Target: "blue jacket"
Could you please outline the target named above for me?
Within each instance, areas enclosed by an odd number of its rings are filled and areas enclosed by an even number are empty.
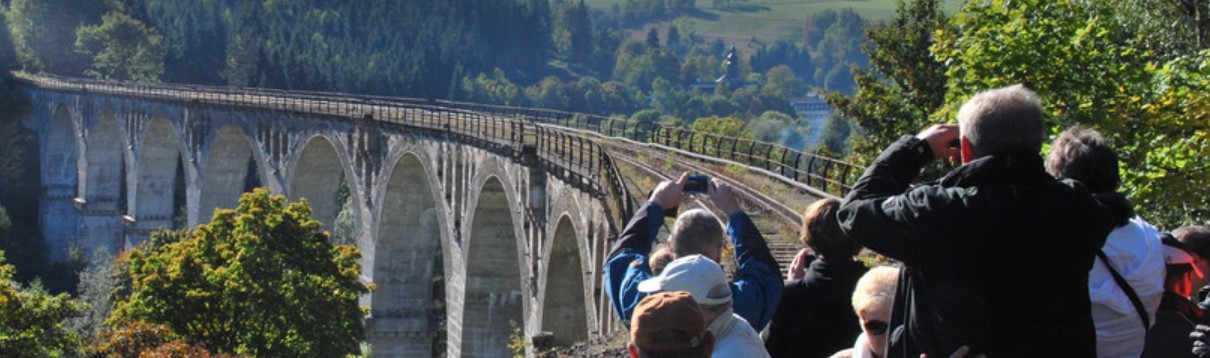
[[[748,321],[759,332],[770,320],[777,308],[783,285],[778,264],[773,258],[765,241],[750,218],[743,211],[728,217],[727,232],[734,244],[738,267],[730,285],[732,292],[734,312]],[[613,308],[627,328],[633,311],[646,294],[638,291],[639,283],[653,276],[647,259],[659,229],[663,225],[664,211],[659,205],[648,202],[643,209],[638,211],[627,225],[604,266],[605,287]]]

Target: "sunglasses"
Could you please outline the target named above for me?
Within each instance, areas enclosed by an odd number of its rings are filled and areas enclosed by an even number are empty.
[[[889,326],[888,322],[877,320],[863,321],[863,326],[866,332],[870,335],[874,336],[878,336],[884,334],[888,330]]]

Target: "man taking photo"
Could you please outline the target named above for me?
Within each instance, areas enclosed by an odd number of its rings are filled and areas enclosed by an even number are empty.
[[[1092,357],[1096,355],[1095,338],[1087,288],[1088,272],[1113,225],[1109,214],[1079,182],[1057,180],[1045,171],[1040,153],[1044,130],[1043,113],[1038,95],[1020,85],[980,92],[963,105],[958,112],[958,125],[936,125],[915,136],[905,136],[884,150],[858,181],[837,214],[844,233],[870,249],[904,263],[892,315],[889,357],[916,357],[925,352],[932,357],[945,357],[967,344],[972,355],[983,354],[993,357]],[[933,183],[910,186],[923,167],[937,158],[960,158],[963,165]]]

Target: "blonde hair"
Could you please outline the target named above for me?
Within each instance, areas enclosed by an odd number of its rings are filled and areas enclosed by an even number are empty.
[[[893,302],[897,287],[899,271],[899,267],[889,266],[879,266],[871,269],[862,276],[857,283],[852,298],[852,305],[855,311],[860,315],[874,305],[884,306],[889,307]]]

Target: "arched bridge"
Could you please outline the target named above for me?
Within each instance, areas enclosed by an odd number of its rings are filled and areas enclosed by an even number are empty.
[[[356,244],[364,255],[362,280],[379,288],[362,300],[372,311],[366,322],[375,355],[413,357],[442,352],[449,356],[490,357],[510,355],[507,346],[511,335],[544,336],[559,345],[598,338],[618,327],[602,289],[600,271],[612,239],[630,216],[636,203],[611,155],[630,155],[609,137],[622,137],[630,148],[647,141],[706,160],[735,160],[817,196],[842,193],[856,170],[848,164],[770,144],[702,134],[654,125],[630,126],[623,121],[592,116],[441,101],[219,87],[127,84],[19,74],[20,83],[35,108],[26,123],[38,132],[41,163],[43,233],[53,261],[64,261],[68,247],[121,249],[146,239],[153,229],[191,226],[207,221],[216,208],[233,207],[240,194],[258,185],[293,199],[307,198],[316,216],[340,240]],[[782,206],[782,218],[796,216]]]

